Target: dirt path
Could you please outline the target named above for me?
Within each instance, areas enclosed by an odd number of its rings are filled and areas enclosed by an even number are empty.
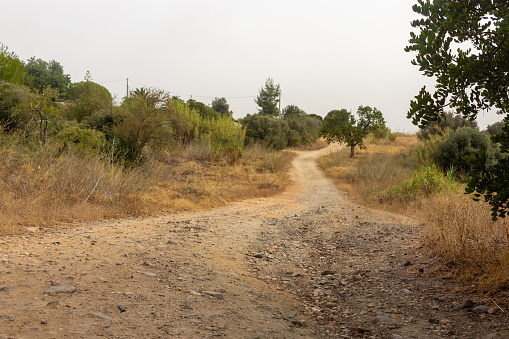
[[[478,313],[462,305],[467,296],[454,293],[454,283],[427,275],[431,261],[419,244],[419,228],[409,219],[360,207],[348,202],[316,168],[315,161],[321,151],[301,153],[294,161],[294,187],[277,197],[251,200],[204,212],[182,213],[153,218],[97,223],[59,231],[34,229],[30,235],[0,238],[0,338],[91,338],[100,336],[116,338],[209,338],[214,337],[241,338],[434,338],[441,337],[464,338],[509,338],[508,314],[494,308]],[[475,305],[495,306],[488,301],[471,298]]]

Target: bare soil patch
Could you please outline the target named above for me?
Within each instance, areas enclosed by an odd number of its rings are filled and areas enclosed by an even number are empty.
[[[116,338],[360,338],[509,338],[508,313],[489,300],[456,292],[454,282],[431,275],[433,260],[421,245],[421,229],[413,220],[393,214],[368,209],[349,202],[317,168],[314,162],[323,151],[300,152],[293,164],[292,177],[295,183],[289,190],[275,197],[248,200],[212,210],[172,214],[159,217],[99,222],[66,229],[33,229],[29,235],[0,237],[0,338],[88,338],[101,336]],[[489,310],[481,312],[475,308],[484,304]]]

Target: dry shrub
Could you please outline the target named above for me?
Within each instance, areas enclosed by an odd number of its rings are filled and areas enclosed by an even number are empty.
[[[446,265],[448,275],[460,278],[470,287],[473,283],[480,292],[495,293],[509,289],[509,221],[504,218],[492,223],[490,206],[486,203],[473,201],[472,196],[463,194],[463,186],[454,182],[454,173],[442,173],[433,165],[429,163],[429,155],[441,137],[436,137],[418,145],[416,136],[400,136],[393,142],[379,141],[375,144],[367,143],[367,151],[358,151],[352,160],[347,149],[332,152],[319,159],[319,165],[330,178],[337,183],[339,188],[345,190],[353,200],[366,205],[408,215],[419,219],[424,226],[425,238],[430,249],[440,257]]]
[[[59,147],[50,143],[43,147],[29,145],[14,136],[0,135],[0,234],[21,232],[28,226],[46,227],[57,224],[110,218],[152,214],[217,207],[236,200],[270,195],[283,191],[290,183],[287,173],[292,157],[291,153],[270,151],[257,146],[247,149],[243,160],[233,163],[226,158],[211,157],[210,148],[200,143],[191,143],[189,147],[176,145],[172,152],[148,152],[145,160],[135,166],[125,167],[121,161],[108,154],[74,149],[63,150]]]
[[[492,293],[509,288],[509,221],[505,219],[500,219],[496,222],[492,222],[490,206],[483,202],[474,202],[472,198],[459,192],[455,194],[438,195],[422,202],[422,209],[419,217],[426,226],[425,231],[426,239],[431,249],[442,257],[449,266],[456,269],[455,273],[465,280],[479,283],[478,287],[481,291]]]

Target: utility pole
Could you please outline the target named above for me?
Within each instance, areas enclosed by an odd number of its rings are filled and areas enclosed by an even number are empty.
[[[279,115],[280,119],[282,117],[281,106],[281,101],[282,93],[280,90],[279,103]]]
[[[129,87],[128,78],[126,79],[127,83],[127,92],[126,97],[129,97]]]

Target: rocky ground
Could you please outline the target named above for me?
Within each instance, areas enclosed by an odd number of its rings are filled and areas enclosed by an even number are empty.
[[[167,215],[162,217],[97,223],[56,230],[30,229],[26,235],[0,238],[0,338],[91,338],[99,336],[117,338],[391,338],[509,338],[509,313],[490,299],[455,292],[455,282],[432,275],[433,260],[421,246],[420,229],[412,220],[388,213],[370,210],[348,202],[316,168],[315,161],[321,151],[302,152],[295,160],[292,174],[296,185],[278,197],[251,200],[208,211]]]

